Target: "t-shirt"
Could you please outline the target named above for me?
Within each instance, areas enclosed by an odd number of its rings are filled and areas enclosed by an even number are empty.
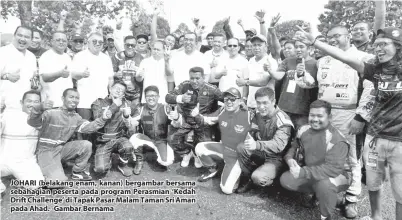
[[[165,97],[168,93],[168,82],[174,82],[173,76],[166,76],[165,71],[165,62],[163,58],[159,60],[155,60],[152,56],[143,60],[142,61],[139,67],[138,74],[143,74],[144,79],[143,82],[143,90],[149,86],[153,85],[159,88],[159,102],[161,103],[165,103]],[[142,103],[145,103],[145,94],[143,94],[142,97]]]
[[[200,52],[203,53],[204,53],[211,50],[213,48],[211,47],[206,45],[202,45],[200,49]]]
[[[17,82],[14,83],[8,80],[4,80],[0,79],[0,94],[4,99],[6,108],[11,109],[21,109],[20,101],[22,98],[23,94],[31,89],[31,85],[30,80],[34,74],[37,69],[37,65],[36,58],[33,53],[27,50],[26,49],[25,53],[18,51],[13,44],[10,44],[0,48],[0,74],[7,73],[11,73],[15,72],[19,70],[20,78]]]
[[[317,89],[306,89],[299,87],[296,83],[295,78],[297,62],[296,63],[297,58],[292,57],[286,59],[279,65],[278,72],[285,72],[283,79],[283,83],[281,88],[281,92],[279,100],[279,107],[284,111],[290,113],[297,114],[308,115],[309,111],[309,105],[317,99]],[[317,61],[313,59],[305,60],[306,71],[316,80],[317,76],[317,67],[316,65]]]
[[[255,80],[260,79],[265,75],[269,74],[268,72],[264,71],[263,66],[267,61],[268,60],[273,70],[277,69],[278,65],[277,62],[272,56],[267,54],[261,60],[257,61],[255,57],[251,58],[248,65],[249,71],[249,80]],[[249,93],[247,102],[247,106],[252,108],[256,108],[255,94],[256,92],[260,87],[249,86]],[[271,78],[268,83],[267,87],[271,88],[273,91],[275,88],[275,80]]]
[[[238,77],[242,77],[245,79],[249,78],[248,63],[248,62],[243,56],[239,55],[235,56],[237,57],[231,58],[228,57],[224,60],[216,67],[219,72],[226,68],[227,71],[227,75],[220,78],[219,85],[219,89],[223,92],[227,90],[232,87],[236,88],[241,92],[239,93],[243,94],[243,87],[241,87],[237,86],[236,81]]]
[[[65,53],[61,54],[57,54],[52,48],[42,55],[39,61],[39,65],[40,69],[39,69],[41,77],[41,82],[43,87],[41,92],[43,100],[48,99],[54,102],[53,107],[60,107],[64,105],[61,98],[63,93],[65,89],[74,87],[71,78],[71,74],[68,78],[58,77],[55,81],[51,82],[44,82],[42,76],[43,73],[53,73],[62,70],[67,66],[68,70],[72,62],[69,55]]]
[[[205,51],[204,56],[205,58],[207,63],[210,64],[213,62],[214,62],[218,65],[222,65],[222,62],[229,58],[229,54],[224,49],[221,54],[216,54],[212,51],[214,50],[210,50],[206,52]],[[208,83],[218,83],[219,81],[219,79],[215,79],[216,71],[218,66],[214,66],[216,67],[211,68],[211,71]],[[213,72],[215,73],[212,73]]]
[[[364,78],[373,82],[375,89],[375,103],[372,112],[372,118],[369,125],[368,132],[370,135],[390,140],[398,141],[402,141],[402,72],[393,75],[389,74],[384,74],[381,65],[377,66],[373,64],[367,64],[366,62],[364,70]]]
[[[251,113],[247,111],[243,110],[239,110],[236,112],[229,112],[225,110],[218,116],[219,127],[221,132],[222,142],[223,144],[231,149],[236,151],[238,144],[244,142],[248,134],[251,129]]]
[[[40,48],[30,48],[26,49],[28,50],[34,54],[37,59],[39,59],[42,55],[43,54],[48,50],[42,47],[38,47]]]
[[[209,79],[210,71],[210,67],[208,63],[205,59],[203,54],[198,51],[194,51],[191,55],[187,55],[183,49],[182,51],[178,51],[175,53],[170,56],[172,56],[170,62],[171,68],[173,69],[174,81],[176,86],[180,85],[183,81],[189,80],[189,70],[194,67],[199,67],[203,68],[204,72],[204,77],[205,79]]]
[[[113,78],[113,70],[112,63],[109,57],[105,53],[100,53],[97,55],[92,54],[89,50],[85,50],[76,54],[72,62],[71,69],[72,72],[84,72],[87,68],[90,73],[89,77],[78,80],[77,84],[77,88],[80,94],[80,101],[77,108],[83,108],[90,109],[93,102],[97,99],[106,97],[108,94],[108,88],[109,78]]]

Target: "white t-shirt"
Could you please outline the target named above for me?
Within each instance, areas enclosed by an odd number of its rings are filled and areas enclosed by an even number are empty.
[[[100,53],[97,55],[92,54],[89,50],[85,50],[76,54],[72,62],[71,68],[71,72],[84,72],[88,68],[90,75],[88,78],[83,78],[77,81],[77,88],[80,94],[80,101],[77,107],[80,108],[90,109],[93,102],[97,99],[106,97],[108,94],[108,86],[109,78],[113,78],[113,69],[111,59],[105,53]]]
[[[165,71],[165,63],[164,58],[163,58],[159,60],[155,60],[152,56],[143,60],[142,60],[141,64],[140,64],[138,73],[143,74],[144,78],[143,85],[143,90],[149,86],[153,85],[158,87],[159,91],[159,103],[165,103],[165,96],[167,95],[168,91],[168,82],[174,82],[173,76],[166,76]],[[142,99],[142,103],[145,103],[145,95],[143,92]]]
[[[204,56],[206,60],[209,65],[213,62],[214,59],[217,64],[218,65],[222,65],[222,61],[223,62],[230,57],[227,51],[223,50],[222,53],[218,54],[214,54],[212,49],[204,53]],[[211,73],[215,71],[217,71],[218,66],[217,66],[213,68],[209,68],[211,69],[209,80],[210,83],[216,83],[220,81],[217,79],[215,79],[215,74]]]
[[[40,73],[41,77],[41,82],[43,86],[42,92],[42,99],[45,100],[47,98],[53,101],[54,103],[53,107],[61,107],[63,104],[61,97],[65,89],[73,87],[71,76],[65,78],[61,77],[52,82],[44,82],[42,76],[43,73],[53,73],[62,70],[67,66],[67,71],[71,64],[71,59],[69,55],[65,53],[61,54],[56,53],[52,48],[44,53],[39,60]]]
[[[219,63],[216,70],[220,73],[225,67],[227,71],[227,75],[220,78],[219,85],[219,89],[223,92],[227,90],[232,87],[237,88],[243,95],[243,87],[241,87],[237,86],[236,82],[237,78],[242,78],[246,79],[249,78],[248,61],[243,56],[239,55],[237,55],[237,56],[233,58],[227,57],[226,59]]]
[[[263,66],[267,61],[267,59],[270,64],[272,69],[275,70],[279,67],[276,60],[271,57],[273,56],[266,54],[261,60],[257,61],[256,61],[255,57],[251,58],[248,65],[249,69],[249,79],[251,80],[255,80],[260,79],[265,75],[269,74],[268,72],[264,71]],[[248,97],[247,106],[252,108],[256,108],[255,94],[256,92],[260,87],[249,86],[249,93]],[[268,83],[269,84],[265,87],[268,87],[274,90],[275,88],[275,80],[271,78]]]
[[[11,73],[20,70],[20,79],[14,83],[8,80],[0,80],[0,95],[5,102],[6,108],[11,109],[21,109],[21,105],[20,102],[22,99],[23,94],[31,89],[31,85],[30,80],[33,76],[37,68],[36,59],[35,55],[31,52],[27,50],[23,53],[16,49],[12,43],[8,45],[0,48],[0,74],[7,73]]]
[[[182,51],[178,51],[172,54],[171,62],[170,64],[173,70],[174,80],[176,86],[180,85],[180,83],[185,82],[183,81],[189,80],[189,70],[194,67],[200,67],[204,69],[204,77],[205,79],[209,79],[210,69],[210,67],[208,63],[205,59],[202,53],[198,51],[194,51],[191,55],[187,55],[183,49]]]

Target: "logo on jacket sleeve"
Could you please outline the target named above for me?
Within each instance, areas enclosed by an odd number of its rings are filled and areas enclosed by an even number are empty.
[[[227,127],[227,122],[223,121],[221,122],[221,126],[226,127]]]
[[[241,125],[235,125],[235,127],[234,128],[236,133],[242,133],[244,131],[244,127]]]

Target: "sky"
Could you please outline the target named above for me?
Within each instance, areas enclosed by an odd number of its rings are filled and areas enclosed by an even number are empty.
[[[259,29],[258,20],[254,18],[254,14],[257,10],[264,9],[266,12],[266,21],[268,26],[272,17],[279,13],[283,16],[279,22],[288,20],[299,19],[310,22],[314,28],[318,22],[318,18],[319,14],[324,12],[324,6],[329,0],[281,0],[277,1],[269,0],[158,0],[163,1],[164,5],[162,16],[169,21],[172,31],[174,31],[180,23],[185,22],[191,29],[195,29],[190,18],[196,17],[200,19],[200,23],[206,26],[206,33],[211,31],[216,21],[231,16],[230,23],[235,36],[239,37],[243,34],[240,27],[237,25],[237,21],[240,17],[242,19],[246,29],[253,28]],[[0,31],[4,33],[12,33],[19,23],[18,19],[10,19],[6,23],[0,19]],[[140,0],[148,12],[152,13],[152,7],[147,0]]]

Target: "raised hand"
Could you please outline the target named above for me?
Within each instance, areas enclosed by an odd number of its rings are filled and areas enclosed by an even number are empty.
[[[280,13],[277,14],[277,15],[272,18],[270,25],[271,28],[272,26],[272,28],[276,26],[276,25],[280,19],[281,17]]]
[[[301,27],[297,25],[296,24],[296,28],[299,30],[297,31],[301,34],[295,34],[294,38],[295,40],[303,42],[303,43],[308,45],[312,45],[315,39],[311,34],[307,32]]]
[[[298,77],[302,77],[304,74],[306,70],[305,67],[305,62],[304,58],[302,58],[300,63],[297,64],[296,68],[296,72]]]
[[[112,118],[112,113],[109,109],[109,105],[104,111],[102,117],[104,120],[108,120]]]
[[[46,94],[44,101],[42,103],[42,109],[45,110],[52,109],[54,104],[54,102],[50,100],[49,94]]]
[[[127,107],[127,103],[125,103],[125,107],[123,109],[123,114],[125,117],[129,117],[131,114],[131,109],[128,105]]]
[[[224,19],[223,23],[224,25],[228,25],[230,21],[230,15],[228,18]]]
[[[64,10],[63,9],[60,13],[60,20],[65,21],[67,17],[68,12]]]
[[[170,111],[168,115],[168,118],[171,120],[178,120],[179,116],[179,114],[177,110],[177,108],[175,108],[171,110]]]
[[[254,17],[261,23],[264,22],[265,13],[267,13],[263,10],[258,11],[256,12]]]
[[[254,139],[253,139],[249,133],[248,134],[245,141],[244,142],[244,146],[245,144],[244,148],[250,151],[252,151],[256,150],[256,143]]]
[[[192,20],[195,26],[198,27],[199,26],[199,22],[201,20],[198,18],[192,18]]]
[[[155,7],[153,13],[155,15],[159,15],[161,11],[159,8],[160,7]]]
[[[242,19],[238,19],[237,24],[242,27],[244,27],[244,25]]]

